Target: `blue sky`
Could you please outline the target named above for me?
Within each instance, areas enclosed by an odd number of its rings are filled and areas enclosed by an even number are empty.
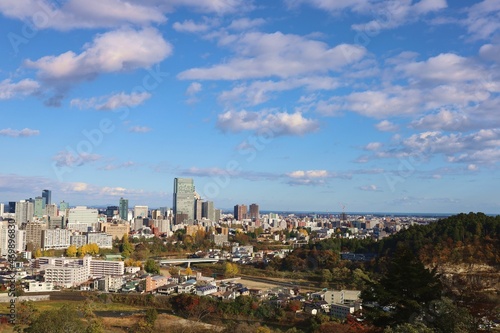
[[[0,3],[1,44],[0,49],[0,145],[3,157],[0,166],[0,203],[38,196],[45,187],[51,189],[54,202],[64,200],[73,205],[117,204],[121,196],[128,198],[131,205],[171,206],[173,177],[193,177],[198,194],[221,208],[256,202],[265,210],[341,211],[343,205],[347,211],[447,213],[478,211],[500,213],[498,194],[500,149],[500,2],[495,0],[473,1],[425,0],[378,1],[288,0],[266,1],[230,0],[5,0]]]

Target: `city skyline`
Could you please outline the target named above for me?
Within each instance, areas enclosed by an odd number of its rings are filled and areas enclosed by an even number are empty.
[[[118,205],[121,197],[128,200],[127,206],[146,205],[153,207],[173,206],[174,178],[193,178],[200,198],[226,211],[240,203],[257,203],[262,210],[337,212],[391,212],[452,213],[475,211],[500,213],[496,186],[499,182],[500,142],[499,2],[488,0],[457,2],[442,0],[410,0],[402,2],[302,0],[257,1],[155,0],[144,3],[134,0],[106,1],[90,4],[82,0],[3,1],[0,5],[0,22],[6,31],[0,43],[0,109],[0,141],[4,163],[0,164],[0,203],[39,197],[44,189],[51,189],[39,204],[68,202],[72,205]]]

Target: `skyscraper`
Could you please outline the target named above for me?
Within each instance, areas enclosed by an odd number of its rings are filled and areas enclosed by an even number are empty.
[[[137,206],[134,206],[134,218],[140,217],[145,218],[147,218],[149,214],[148,215],[149,210],[148,206],[139,205],[135,205]]]
[[[34,213],[34,203],[28,200],[20,200],[20,201],[16,203],[15,209],[16,209],[15,213],[15,217],[16,223],[19,227],[22,224],[32,220]]]
[[[251,204],[249,208],[250,208],[250,216],[249,216],[252,221],[258,221],[260,217],[259,214],[259,206],[257,204],[253,203],[254,204]]]
[[[245,205],[235,205],[234,208],[234,217],[235,219],[240,221],[247,218],[247,206]]]
[[[45,216],[45,198],[41,197],[37,197],[35,198],[34,215],[39,218],[43,217],[44,214]]]
[[[195,206],[194,202],[195,196],[195,189],[193,179],[189,178],[175,178],[174,181],[173,202],[173,206],[175,223],[177,224],[194,220],[194,210]]]
[[[213,222],[215,221],[215,211],[214,206],[212,201],[206,201],[208,202],[203,202],[202,207],[202,216],[208,219]]]
[[[119,214],[121,219],[124,220],[128,220],[128,199],[125,199],[122,197],[119,202]]]
[[[201,221],[202,217],[206,217],[202,214],[202,206],[205,202],[201,199],[195,199],[195,220]]]
[[[44,198],[44,202],[45,206],[51,204],[51,190],[44,189],[42,192],[42,198]]]
[[[59,215],[61,216],[65,216],[67,215],[67,211],[69,208],[69,203],[68,203],[63,200],[64,201],[60,202],[59,211]]]

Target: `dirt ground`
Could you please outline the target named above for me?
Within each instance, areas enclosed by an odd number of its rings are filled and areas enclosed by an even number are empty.
[[[212,325],[191,321],[178,317],[166,314],[159,314],[155,324],[155,332],[168,332],[172,331],[172,328],[177,328],[181,331],[185,331],[181,328],[187,329],[186,332],[190,332],[190,328],[195,328],[202,327],[213,332],[219,332],[223,330],[223,328]],[[128,332],[128,329],[134,325],[141,317],[137,315],[122,317],[121,318],[101,317],[107,330],[107,332],[118,333]]]

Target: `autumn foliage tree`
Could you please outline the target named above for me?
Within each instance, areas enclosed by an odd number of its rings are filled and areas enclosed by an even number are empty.
[[[235,277],[240,271],[238,265],[234,263],[226,262],[225,261],[224,268],[224,275],[227,277]]]

